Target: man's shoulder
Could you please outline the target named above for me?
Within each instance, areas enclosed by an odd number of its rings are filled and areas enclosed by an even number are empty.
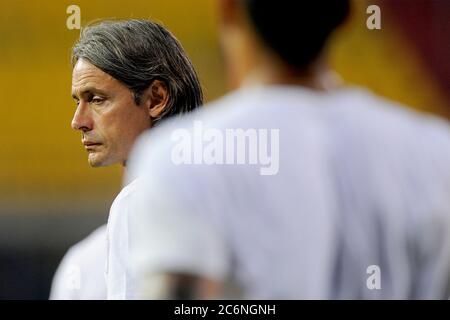
[[[320,94],[302,88],[286,87],[278,87],[252,90],[241,90],[231,93],[184,117],[174,119],[162,124],[160,128],[153,129],[143,135],[136,144],[132,157],[133,161],[131,178],[137,176],[137,167],[160,168],[167,167],[171,170],[176,169],[170,160],[174,150],[173,134],[185,134],[192,138],[195,134],[195,121],[205,128],[225,129],[230,128],[258,128],[258,126],[268,128],[276,127],[289,132],[288,136],[298,137],[301,132],[319,132],[324,136],[329,135],[337,149],[341,151],[364,152],[378,152],[381,157],[390,148],[393,156],[415,157],[423,158],[423,152],[442,157],[438,162],[448,159],[450,151],[450,127],[448,121],[435,116],[415,111],[400,104],[376,95],[367,90],[356,87],[347,87],[330,93]]]
[[[138,181],[137,179],[131,179],[125,184],[119,193],[114,200],[114,201],[111,208],[116,207],[127,201],[129,199],[136,189],[136,188]]]
[[[315,105],[311,102],[315,97],[312,91],[292,86],[272,86],[268,87],[260,87],[244,88],[233,91],[187,114],[167,120],[158,127],[153,128],[142,134],[135,145],[134,151],[147,149],[153,153],[160,152],[172,145],[172,137],[174,133],[184,131],[194,135],[199,125],[204,129],[211,128],[221,130],[237,128],[238,129],[278,126],[287,121],[294,121],[306,123],[314,120],[309,115],[315,114]],[[294,110],[298,112],[295,116],[289,113]]]
[[[103,297],[101,282],[98,277],[104,270],[104,265],[106,261],[106,226],[103,225],[94,231],[87,237],[70,248],[63,258],[56,272],[52,282],[51,299],[86,299],[91,298],[102,299]],[[87,278],[95,279],[97,282],[95,286],[96,290],[91,291],[85,288],[91,288],[92,281],[87,281]],[[74,286],[73,280],[80,279],[81,276],[83,280],[79,287]],[[99,293],[96,295],[91,296],[91,293]]]
[[[71,247],[66,254],[64,260],[65,260],[71,263],[75,263],[79,264],[96,258],[97,257],[104,257],[106,253],[106,225],[102,225],[91,233],[85,238],[76,244]]]
[[[402,104],[377,95],[365,89],[353,87],[330,96],[327,116],[329,121],[328,125],[334,129],[341,130],[343,134],[348,133],[358,133],[357,139],[374,139],[383,140],[386,145],[402,142],[409,142],[426,147],[434,148],[435,146],[445,144],[450,145],[450,124],[448,120],[432,114],[412,109],[412,108]]]

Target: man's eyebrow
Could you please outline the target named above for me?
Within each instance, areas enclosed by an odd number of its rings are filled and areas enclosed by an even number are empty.
[[[97,93],[99,94],[106,95],[106,94],[103,90],[93,87],[85,87],[87,88],[83,88],[80,92],[80,96],[82,96],[88,94],[93,94]],[[74,92],[72,92],[72,98],[76,100],[80,100],[79,99],[76,93]]]

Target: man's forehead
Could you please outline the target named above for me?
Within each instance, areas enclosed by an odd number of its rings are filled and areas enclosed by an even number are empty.
[[[87,91],[93,91],[97,89],[99,90],[107,88],[109,84],[113,84],[113,78],[109,75],[100,69],[86,61],[80,58],[76,64],[73,69],[72,76],[72,93],[77,93]]]
[[[85,80],[97,80],[103,81],[112,78],[111,76],[92,64],[80,58],[75,65],[72,72],[72,82],[79,82]]]

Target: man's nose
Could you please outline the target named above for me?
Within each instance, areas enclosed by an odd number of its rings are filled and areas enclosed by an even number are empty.
[[[86,105],[82,102],[81,101],[78,105],[71,123],[71,127],[76,130],[80,130],[84,132],[86,132],[92,130],[93,123],[89,113],[87,105]]]

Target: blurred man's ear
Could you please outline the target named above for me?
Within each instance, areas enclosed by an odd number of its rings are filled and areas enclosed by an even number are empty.
[[[147,90],[145,90],[143,97],[142,95],[144,105],[148,109],[149,115],[152,119],[158,118],[162,113],[167,105],[169,100],[169,94],[168,89],[166,85],[163,81],[158,80],[154,80]]]
[[[237,14],[238,6],[237,0],[218,0],[218,7],[219,5],[218,11],[219,19],[221,26],[227,26],[236,22],[236,18]]]

